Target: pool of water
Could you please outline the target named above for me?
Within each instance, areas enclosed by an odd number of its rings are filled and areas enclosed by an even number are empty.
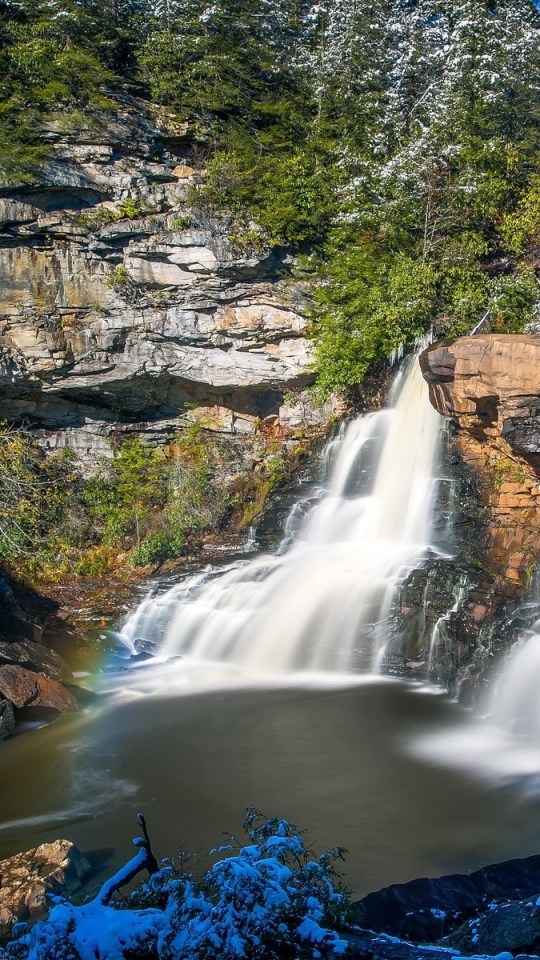
[[[473,870],[486,863],[540,852],[539,803],[535,795],[525,795],[515,781],[439,763],[431,750],[425,758],[415,745],[436,735],[466,738],[471,719],[467,712],[434,689],[378,678],[339,682],[336,678],[331,685],[238,688],[225,683],[192,695],[161,696],[103,695],[91,709],[2,744],[0,751],[0,858],[62,836],[72,840],[100,866],[95,878],[105,876],[130,855],[137,811],[145,813],[157,856],[173,855],[179,850],[203,852],[224,842],[223,831],[240,836],[244,809],[251,804],[269,816],[282,816],[308,830],[307,838],[319,852],[336,845],[348,848],[344,879],[357,895],[415,877]]]

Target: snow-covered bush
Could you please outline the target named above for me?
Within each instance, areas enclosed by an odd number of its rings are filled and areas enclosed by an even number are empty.
[[[4,960],[159,960],[264,960],[315,960],[344,954],[348,944],[332,929],[345,923],[349,900],[331,864],[343,855],[339,847],[316,859],[306,847],[300,832],[285,820],[264,818],[252,809],[248,809],[245,827],[250,842],[218,862],[200,879],[178,873],[173,862],[164,861],[162,868],[139,887],[127,903],[108,901],[102,894],[81,907],[57,900],[48,920],[38,923],[32,930],[10,943],[0,957]],[[218,852],[231,851],[230,845]],[[114,877],[106,886],[114,885]]]

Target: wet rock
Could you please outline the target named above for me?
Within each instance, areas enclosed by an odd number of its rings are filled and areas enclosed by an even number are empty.
[[[9,700],[0,699],[0,741],[6,739],[11,736],[15,728],[15,720],[13,706]]]
[[[17,708],[30,707],[43,707],[53,709],[61,713],[79,710],[79,704],[72,694],[56,680],[46,678],[23,667],[14,665],[0,666],[0,696],[9,701]]]
[[[537,888],[535,895],[530,899],[519,902],[509,902],[498,905],[492,904],[488,910],[471,919],[450,935],[440,940],[441,946],[457,949],[465,955],[495,955],[507,950],[510,955],[537,953],[540,948],[540,900],[537,895],[540,888]]]
[[[47,894],[66,896],[76,893],[81,887],[81,882],[90,871],[90,865],[74,844],[67,840],[57,840],[0,862],[0,928],[10,926],[16,922],[39,916],[44,913]]]
[[[0,637],[0,665],[12,664],[22,666],[51,679],[62,681],[66,683],[73,682],[73,674],[68,665],[59,654],[43,645],[27,640],[8,642]]]
[[[436,879],[418,879],[405,884],[396,884],[370,894],[354,905],[355,920],[361,925],[375,931],[416,942],[432,943],[451,931],[461,928],[463,922],[475,917],[491,903],[507,899],[533,897],[535,904],[540,888],[540,855],[527,858],[511,860],[485,867],[469,875],[455,874]],[[478,949],[475,943],[475,953],[491,953],[491,950]],[[448,945],[457,946],[457,941],[448,937]],[[505,948],[497,943],[496,953]]]
[[[152,641],[138,637],[134,642],[134,647],[138,655],[144,654],[150,657],[153,657],[159,654],[159,645]]]

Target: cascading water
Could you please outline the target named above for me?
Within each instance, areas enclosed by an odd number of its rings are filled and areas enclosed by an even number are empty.
[[[497,725],[510,734],[526,738],[540,748],[540,621],[537,620],[528,636],[523,638],[511,654],[506,664],[494,695],[494,718]]]
[[[462,729],[425,735],[409,744],[409,751],[432,762],[468,769],[491,780],[519,783],[523,789],[537,795],[540,790],[540,631],[540,619],[525,631],[508,656],[500,665],[498,679],[486,693],[484,712],[468,717]]]
[[[155,642],[164,657],[180,656],[194,662],[239,664],[258,676],[302,671],[369,672],[378,669],[387,639],[385,624],[397,583],[421,561],[429,544],[433,478],[441,420],[428,401],[427,388],[415,359],[408,373],[400,378],[394,407],[359,417],[328,445],[328,457],[334,461],[325,491],[305,510],[298,504],[285,541],[276,554],[240,561],[223,570],[209,570],[176,586],[163,595],[147,598],[126,622],[122,632],[127,645],[141,638]]]

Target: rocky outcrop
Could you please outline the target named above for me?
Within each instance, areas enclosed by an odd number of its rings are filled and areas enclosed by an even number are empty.
[[[530,335],[502,335],[492,334],[467,337],[434,344],[423,353],[420,360],[423,373],[430,386],[431,401],[439,412],[454,419],[458,428],[455,440],[455,450],[464,465],[475,478],[486,516],[481,540],[476,547],[477,558],[487,570],[505,581],[507,594],[519,594],[528,585],[533,567],[540,555],[540,416],[540,338]]]
[[[68,683],[73,682],[73,674],[67,663],[54,651],[41,644],[26,640],[17,640],[9,641],[0,639],[0,669],[6,665],[13,665],[20,666],[54,680]]]
[[[40,916],[46,911],[46,895],[69,896],[81,890],[81,882],[90,871],[90,865],[74,844],[66,840],[57,840],[0,862],[0,929],[11,926],[15,923]]]
[[[368,895],[353,906],[355,922],[372,930],[418,943],[431,943],[459,929],[463,923],[482,914],[488,903],[495,905],[509,899],[536,898],[540,890],[540,855],[489,865],[468,875],[455,874],[432,879],[423,877],[403,884],[395,884]],[[449,945],[458,946],[457,942],[448,937]],[[473,952],[490,952],[484,949]]]
[[[149,113],[148,105],[129,97],[120,97],[116,112],[88,117],[88,126],[71,137],[53,127],[49,129],[50,158],[31,185],[0,188],[0,418],[29,423],[52,449],[67,445],[89,460],[110,453],[110,438],[143,433],[161,440],[175,433],[188,419],[203,418],[215,429],[249,434],[259,418],[278,417],[285,393],[302,388],[312,377],[305,333],[305,291],[289,277],[292,260],[285,251],[255,246],[232,233],[231,224],[192,203],[194,186],[201,171],[196,147],[185,125],[172,129]]]
[[[420,362],[423,374],[430,385],[430,397],[435,408],[443,415],[455,418],[461,427],[477,440],[490,444],[508,455],[514,455],[527,462],[540,477],[540,337],[531,335],[490,334],[465,337],[436,343],[423,352]]]

